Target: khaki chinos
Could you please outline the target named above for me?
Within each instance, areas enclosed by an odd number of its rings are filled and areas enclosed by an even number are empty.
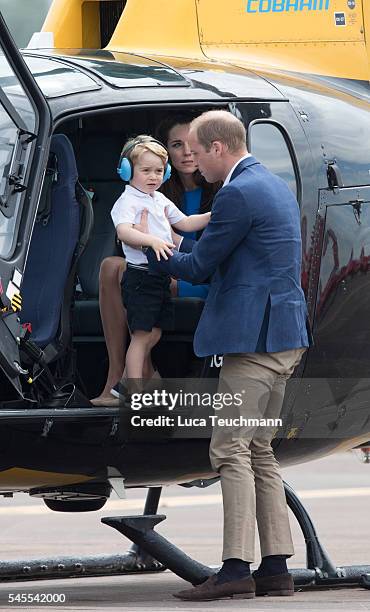
[[[254,562],[255,524],[257,520],[262,557],[269,555],[293,555],[294,551],[283,484],[279,471],[279,465],[272,450],[271,441],[276,430],[276,426],[228,426],[216,424],[213,429],[210,450],[210,458],[213,469],[220,473],[224,511],[223,559],[236,558],[249,562]],[[299,362],[306,349],[301,348],[273,353],[238,353],[225,355],[221,369],[218,392],[238,395],[232,396],[243,399],[224,406],[216,415],[221,419],[250,418],[275,419],[279,418],[283,403],[286,382]]]

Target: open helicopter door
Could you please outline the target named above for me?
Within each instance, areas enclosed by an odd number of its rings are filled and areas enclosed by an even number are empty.
[[[0,366],[17,391],[21,394],[19,376],[22,371],[19,358],[19,341],[23,331],[17,314],[21,305],[21,286],[45,167],[51,124],[51,116],[49,108],[35,81],[18,50],[0,12]]]

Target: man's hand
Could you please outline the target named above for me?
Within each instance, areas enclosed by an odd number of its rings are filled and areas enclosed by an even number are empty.
[[[172,256],[172,249],[175,248],[175,245],[160,238],[155,236],[151,236],[150,245],[154,251],[156,255],[158,261],[160,261],[162,256],[166,260],[168,260],[168,255]]]
[[[149,233],[148,222],[148,212],[149,212],[147,208],[144,208],[141,214],[140,220],[140,224],[135,224],[134,223],[133,228],[137,230],[147,234]]]

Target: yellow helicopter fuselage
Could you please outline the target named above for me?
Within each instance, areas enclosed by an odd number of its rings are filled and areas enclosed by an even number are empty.
[[[119,3],[108,0],[54,0],[42,30],[53,32],[56,48],[105,48],[110,51],[123,51],[162,56],[227,61],[250,67],[287,70],[292,72],[366,81],[370,80],[370,52],[367,39],[370,35],[370,3],[366,0],[161,0],[154,2],[146,0],[127,0]],[[109,37],[101,35],[108,28]]]

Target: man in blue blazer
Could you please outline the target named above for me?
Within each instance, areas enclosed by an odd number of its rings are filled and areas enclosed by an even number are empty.
[[[230,596],[249,598],[257,594],[293,595],[293,580],[287,569],[286,558],[294,554],[283,485],[271,444],[275,427],[251,427],[238,417],[278,418],[282,407],[286,382],[309,345],[306,302],[300,285],[301,259],[300,214],[297,202],[287,184],[260,164],[246,149],[246,131],[241,121],[226,111],[209,111],[192,121],[189,142],[200,171],[208,182],[224,181],[214,200],[210,221],[199,241],[191,245],[191,253],[175,252],[166,260],[157,261],[153,252],[148,252],[150,267],[194,283],[210,282],[209,292],[194,338],[194,349],[197,356],[224,355],[220,374],[219,391],[245,394],[242,404],[224,405],[218,416],[232,419],[233,426],[214,425],[210,448],[211,465],[220,475],[224,507],[224,531],[223,566],[219,572],[197,587],[178,593],[177,597],[186,600],[207,600]],[[250,575],[250,564],[254,559],[255,518],[258,526],[262,561],[257,571]]]

